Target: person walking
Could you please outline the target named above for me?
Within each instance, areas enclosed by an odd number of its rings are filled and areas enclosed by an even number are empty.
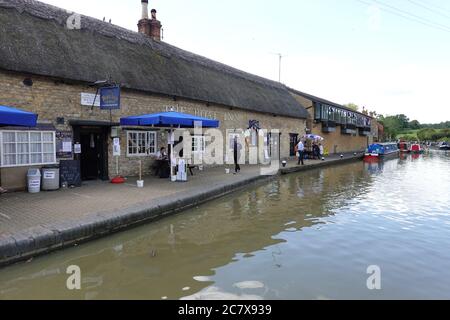
[[[235,174],[239,173],[241,169],[239,163],[240,154],[240,150],[242,147],[238,141],[238,137],[236,136],[234,137],[233,148],[234,158],[235,170]]]
[[[304,151],[305,147],[301,139],[297,145],[298,155],[298,165],[304,165]]]

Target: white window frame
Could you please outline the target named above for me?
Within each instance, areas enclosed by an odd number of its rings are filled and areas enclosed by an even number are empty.
[[[40,130],[0,130],[0,168],[26,167],[33,166],[52,165],[57,163],[56,156],[56,131]],[[31,144],[30,137],[31,133],[39,133],[41,136],[40,142],[41,146],[41,150],[40,152],[42,161],[44,158],[44,154],[50,154],[44,152],[44,143],[51,143],[49,142],[43,142],[43,133],[52,133],[52,141],[53,149],[52,153],[53,157],[52,161],[48,162],[31,163],[31,155],[39,153],[32,153],[30,145]],[[5,155],[3,142],[4,138],[3,137],[4,133],[15,133],[15,147],[16,164],[9,165],[5,165]],[[19,133],[24,133],[28,134],[28,152],[22,154],[28,154],[28,163],[24,164],[17,164],[19,152],[18,154],[17,149],[18,142],[17,135]]]
[[[127,146],[127,157],[145,157],[149,156],[154,155],[156,154],[158,149],[157,132],[155,131],[147,131],[131,130],[127,130],[126,132]],[[134,153],[130,153],[130,134],[145,134],[145,146],[146,152],[142,153],[143,152]],[[153,152],[149,152],[150,147],[149,142],[150,144],[150,136],[153,135],[154,139],[154,148]]]
[[[191,150],[193,154],[204,154],[206,151],[206,141],[205,136],[201,135],[196,135],[192,136],[192,146]],[[194,150],[195,145],[196,147],[201,146],[201,150]],[[197,143],[194,143],[195,140],[197,140]],[[198,142],[201,141],[200,143]]]

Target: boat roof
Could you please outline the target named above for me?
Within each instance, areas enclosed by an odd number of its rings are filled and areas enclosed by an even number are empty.
[[[388,142],[384,143],[375,143],[371,145],[378,145],[382,146],[395,145],[393,144],[397,145],[397,143],[395,142]]]

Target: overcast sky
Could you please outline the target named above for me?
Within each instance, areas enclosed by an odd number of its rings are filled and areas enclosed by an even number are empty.
[[[164,41],[179,47],[263,77],[278,80],[278,53],[282,53],[282,82],[291,87],[342,104],[352,102],[384,114],[406,113],[410,118],[426,123],[450,120],[450,104],[447,96],[449,92],[450,58],[450,0],[280,0],[276,1],[256,0],[232,0],[222,1],[200,0],[149,0],[149,8],[156,8],[164,29]],[[112,23],[136,31],[141,12],[140,0],[43,0],[48,3],[80,13],[102,19],[112,19]]]

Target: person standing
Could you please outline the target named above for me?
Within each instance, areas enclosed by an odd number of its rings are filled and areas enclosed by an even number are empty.
[[[304,153],[305,147],[302,141],[301,139],[297,145],[298,155],[298,165],[300,165],[300,162],[303,166],[304,164]]]
[[[319,142],[320,157],[320,159],[323,159],[324,155],[324,148],[322,144],[320,143]]]
[[[239,173],[241,169],[239,163],[240,153],[240,149],[242,148],[238,141],[238,137],[236,136],[234,137],[233,148],[234,158],[235,170],[235,174]]]

